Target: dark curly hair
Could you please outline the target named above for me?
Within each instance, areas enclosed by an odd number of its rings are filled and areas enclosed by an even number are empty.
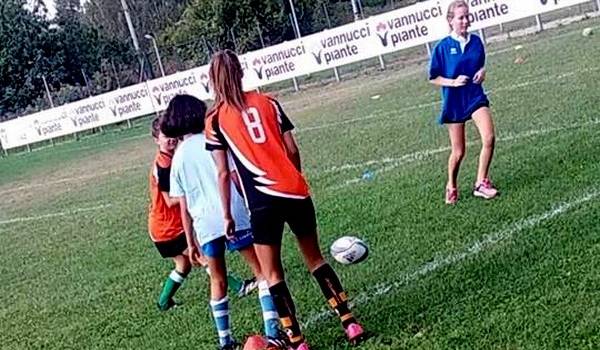
[[[188,134],[198,134],[203,132],[205,127],[204,121],[207,109],[206,104],[197,98],[190,95],[176,95],[170,102],[160,121],[160,129],[165,136],[173,138],[178,138]]]

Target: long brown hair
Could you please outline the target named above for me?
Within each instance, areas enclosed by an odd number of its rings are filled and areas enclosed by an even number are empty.
[[[217,109],[222,102],[237,109],[241,112],[245,109],[245,101],[242,86],[243,69],[237,56],[233,51],[227,49],[216,52],[211,59],[209,74],[210,79],[215,95],[215,101],[214,105]]]

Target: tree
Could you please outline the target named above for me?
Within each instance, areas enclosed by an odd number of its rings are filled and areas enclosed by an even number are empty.
[[[33,12],[25,8],[26,0],[4,0],[0,5],[0,53],[0,80],[2,84],[0,88],[0,115],[16,112],[20,109],[27,107],[30,102],[38,97],[43,95],[44,89],[41,76],[45,75],[59,78],[64,56],[57,50],[56,41],[56,32],[49,28],[49,22],[42,16],[43,8],[34,6]],[[50,79],[49,83],[55,84],[59,81]]]
[[[131,61],[129,46],[103,35],[83,21],[83,17],[77,0],[57,0],[57,17],[51,24],[44,15],[44,8],[38,4],[27,8],[25,0],[4,0],[0,5],[0,72],[0,116],[5,117],[25,110],[29,111],[49,107],[45,101],[41,106],[45,92],[42,76],[44,76],[52,90],[56,91],[68,85],[76,87],[85,84],[82,73],[82,68],[91,78],[110,57],[116,63]],[[58,94],[80,99],[85,96],[71,94]],[[71,91],[78,91],[82,89],[71,89]]]
[[[144,34],[152,33],[158,36],[164,29],[177,21],[191,0],[126,0],[133,15],[132,20],[134,27],[139,37],[142,38]],[[123,42],[131,43],[130,36],[124,16],[120,0],[87,0],[84,5],[85,10],[84,15],[85,21],[92,27],[104,34],[109,34]],[[149,46],[142,39],[139,44],[144,48]]]
[[[66,84],[75,85],[85,85],[83,73],[90,76],[100,69],[104,60],[111,59],[117,63],[130,61],[132,53],[131,46],[116,38],[110,38],[105,34],[85,21],[79,0],[55,0],[57,15],[54,21],[59,35],[59,47],[64,56],[65,75],[61,81]]]
[[[200,62],[206,62],[212,50],[224,48],[231,48],[241,52],[261,47],[260,35],[267,45],[277,43],[286,38],[293,37],[293,31],[289,25],[285,9],[280,0],[216,0],[212,1],[200,0],[193,0],[185,10],[180,20],[165,31],[161,37],[161,41],[171,46],[180,47],[185,56]]]

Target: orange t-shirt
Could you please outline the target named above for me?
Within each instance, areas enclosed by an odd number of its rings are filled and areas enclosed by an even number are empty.
[[[241,114],[237,109],[222,103],[208,115],[206,124],[207,150],[223,149],[231,149],[238,170],[248,204],[251,210],[271,205],[273,197],[300,199],[307,198],[310,194],[309,187],[303,175],[295,166],[287,154],[282,135],[293,129],[293,125],[287,117],[278,102],[272,98],[256,92],[246,92],[245,97],[246,109]]]
[[[149,183],[151,201],[149,210],[148,227],[151,239],[155,242],[163,242],[171,240],[177,237],[184,232],[179,205],[176,205],[169,208],[161,192],[169,192],[170,171],[172,156],[173,155],[159,151],[156,155],[150,172]]]

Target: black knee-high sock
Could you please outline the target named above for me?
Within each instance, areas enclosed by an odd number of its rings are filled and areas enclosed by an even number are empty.
[[[303,342],[304,338],[301,332],[299,324],[296,318],[296,313],[295,306],[288,288],[284,280],[268,288],[272,297],[278,314],[282,325],[288,335],[290,341],[290,345],[294,348]]]
[[[340,318],[343,327],[346,328],[349,324],[357,322],[349,309],[347,300],[347,296],[336,273],[329,264],[326,263],[313,271],[313,275],[317,281],[330,306],[334,309]]]

